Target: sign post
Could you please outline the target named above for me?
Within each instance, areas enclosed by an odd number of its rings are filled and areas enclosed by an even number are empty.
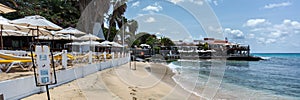
[[[35,45],[35,51],[36,59],[34,59],[33,51],[31,49],[31,55],[33,64],[35,80],[36,84],[36,86],[45,86],[46,88],[48,100],[50,100],[50,95],[48,87],[48,85],[52,85],[57,83],[55,70],[54,65],[54,61],[52,52],[50,52],[50,50],[49,46],[43,45]],[[52,69],[50,65],[50,64],[52,63]],[[50,56],[51,58],[53,60],[50,60]],[[30,46],[33,47],[33,46],[34,45]],[[51,61],[53,62],[50,62]]]
[[[67,55],[67,50],[62,50],[62,65],[63,69],[67,69],[67,62],[68,58]]]

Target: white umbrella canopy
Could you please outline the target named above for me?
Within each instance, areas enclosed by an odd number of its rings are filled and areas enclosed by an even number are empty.
[[[54,36],[47,35],[49,36],[41,36],[35,37],[35,39],[44,40],[56,40],[57,38],[52,37]]]
[[[77,39],[84,40],[100,40],[102,39],[94,35],[90,34],[86,34],[86,35],[80,37]]]
[[[56,32],[56,33],[61,34],[67,34],[80,35],[84,35],[87,33],[77,30],[79,29],[76,29],[72,27],[67,27],[69,28],[63,29],[61,30]]]
[[[68,40],[80,40],[78,38],[72,35],[68,34],[69,35],[63,35],[63,39]]]
[[[115,47],[124,47],[120,44],[115,42],[112,42],[112,46]]]
[[[112,45],[113,43],[109,41],[105,40],[107,41],[100,42],[102,43],[99,45]]]
[[[99,44],[103,46],[107,46],[120,47],[124,47],[118,43],[114,42],[106,41],[104,41]]]
[[[29,27],[35,27],[42,28],[50,30],[59,30],[63,29],[59,26],[49,21],[45,18],[39,15],[36,15],[32,16],[27,16],[23,18],[10,21],[10,23],[21,25]]]
[[[0,13],[4,13],[4,14],[12,12],[13,12],[17,11],[5,5],[0,3]]]
[[[65,45],[82,45],[82,42],[73,42],[72,43],[68,43]]]
[[[80,43],[83,45],[91,45],[94,46],[102,44],[101,43],[97,41],[88,41]]]
[[[100,47],[111,47],[111,45],[99,44],[99,45],[96,46]]]
[[[52,32],[45,29],[39,28],[37,31],[37,29],[32,27],[18,26],[18,31],[29,33],[29,34],[26,35],[29,36],[36,36],[40,35],[45,36],[51,36],[52,34],[50,33]]]
[[[60,34],[54,34],[54,38],[56,38],[56,40],[80,40],[78,38],[69,34],[68,35]]]
[[[144,47],[145,46],[149,47],[151,45],[145,44],[141,44],[140,46]]]
[[[17,34],[15,33],[20,33],[19,30],[30,30],[22,26],[11,24],[8,22],[11,21],[1,16],[0,17],[0,32],[1,50],[3,47],[3,41],[2,32],[3,34],[2,30],[9,30],[5,32],[7,33],[7,34],[3,36],[10,36],[19,35],[23,35],[21,34]],[[16,31],[14,30],[18,30],[18,32]],[[11,34],[8,34],[9,32]]]
[[[25,36],[29,33],[27,33],[19,31],[11,30],[2,30],[2,36]]]

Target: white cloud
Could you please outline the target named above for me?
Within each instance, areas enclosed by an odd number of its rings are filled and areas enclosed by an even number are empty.
[[[162,10],[163,10],[162,6],[161,6],[157,3],[153,4],[155,5],[150,5],[142,9],[144,11],[153,11],[158,12]]]
[[[177,4],[184,1],[185,0],[167,0],[175,4]]]
[[[284,41],[286,37],[291,36],[289,35],[299,34],[300,28],[300,23],[297,21],[293,21],[289,19],[286,19],[281,22],[283,23],[277,24],[273,24],[269,22],[267,23],[269,24],[265,24],[265,20],[263,21],[257,21],[257,23],[249,25],[247,25],[248,21],[245,25],[250,27],[250,31],[254,33],[260,34],[260,37],[264,37],[262,38],[264,39],[260,38],[257,39],[259,43],[265,43],[265,44],[277,42],[277,41],[274,40]]]
[[[155,18],[151,17],[150,17],[144,21],[147,23],[152,23],[156,21]]]
[[[204,0],[167,0],[169,1],[175,4],[176,4],[187,1],[198,5],[204,5],[202,4],[206,1]]]
[[[215,5],[216,7],[218,4],[218,0],[206,0],[206,1]]]
[[[243,25],[245,26],[254,27],[260,25],[266,25],[271,24],[265,19],[250,19]]]
[[[254,38],[255,36],[255,34],[248,34],[248,36],[246,37],[250,38]]]
[[[140,1],[139,1],[132,3],[131,7],[139,7],[140,5]]]
[[[212,2],[216,5],[218,5],[218,2],[215,0]]]
[[[264,6],[265,9],[270,9],[280,7],[284,7],[292,5],[292,3],[288,2],[283,2],[281,3],[277,3],[269,4]]]
[[[224,31],[228,36],[229,38],[238,39],[244,39],[245,37],[244,33],[240,30],[236,30],[228,28],[225,28]]]
[[[203,5],[204,1],[205,0],[189,0],[189,1],[198,5]]]
[[[275,43],[276,41],[276,39],[267,39],[265,42],[265,43],[270,44],[271,43]]]
[[[138,17],[144,16],[146,14],[137,14]]]

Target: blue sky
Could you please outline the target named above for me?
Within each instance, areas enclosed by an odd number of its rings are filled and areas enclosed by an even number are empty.
[[[138,32],[147,32],[171,38],[175,40],[179,40],[190,41],[194,39],[203,39],[203,37],[215,37],[220,39],[227,37],[232,42],[237,42],[243,44],[248,44],[251,46],[252,52],[300,52],[300,13],[296,11],[300,8],[300,0],[129,0],[127,10],[125,14],[126,18],[138,20],[139,28]],[[222,33],[222,37],[218,35]]]

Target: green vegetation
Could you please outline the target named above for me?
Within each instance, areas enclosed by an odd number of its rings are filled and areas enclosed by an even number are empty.
[[[136,46],[134,45],[139,46],[141,44],[147,44],[154,48],[155,49],[159,50],[160,48],[157,46],[173,46],[175,45],[172,40],[166,37],[157,38],[156,35],[152,35],[148,33],[144,32],[142,32],[140,33],[135,36],[136,38],[136,39],[133,44],[132,47]]]
[[[35,15],[40,15],[53,22],[56,24],[65,28],[70,26],[75,27],[78,20],[80,16],[80,13],[78,5],[79,2],[72,1],[56,0],[1,0],[0,3],[2,3],[12,8],[17,10],[17,12],[6,14],[1,15],[9,19],[13,19],[22,18],[26,16]]]
[[[65,28],[68,27],[75,27],[80,17],[81,13],[84,9],[92,0],[1,0],[0,3],[4,4],[12,8],[17,10],[17,12],[6,14],[0,14],[9,19],[13,19],[22,18],[26,16],[35,15],[40,15],[51,21],[56,24]],[[115,39],[116,35],[123,33],[118,30],[125,28],[130,31],[125,33],[126,35],[130,35],[130,37],[139,38],[135,40],[131,40],[133,43],[133,45],[148,44],[153,47],[156,46],[173,46],[174,44],[169,38],[163,37],[159,39],[154,35],[144,32],[140,33],[136,35],[135,34],[138,28],[138,22],[134,20],[129,20],[124,16],[124,12],[125,14],[127,7],[127,3],[126,5],[127,0],[120,0],[112,2],[111,4],[115,10],[110,14],[107,20],[109,24],[109,28],[106,28],[102,25],[104,35],[107,40],[112,41]],[[124,41],[130,41],[129,39]]]

